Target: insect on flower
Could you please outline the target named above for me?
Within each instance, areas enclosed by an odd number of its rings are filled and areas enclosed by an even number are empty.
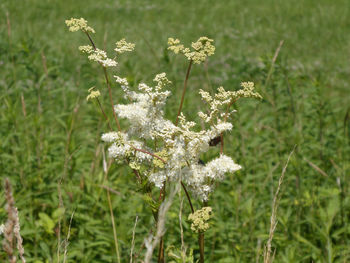
[[[221,136],[218,136],[214,138],[209,141],[209,146],[215,146],[219,144],[221,140]]]

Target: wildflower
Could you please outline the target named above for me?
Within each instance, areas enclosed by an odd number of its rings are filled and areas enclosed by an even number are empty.
[[[156,91],[158,91],[171,84],[171,81],[168,80],[166,76],[166,73],[161,73],[156,75],[153,81],[157,82],[157,86],[155,88]]]
[[[153,164],[156,166],[154,167],[164,168],[164,162],[162,161],[163,160],[166,162],[168,158],[168,155],[165,149],[161,150],[163,151],[157,152],[154,154],[158,156],[163,159],[161,160],[160,159],[158,158],[153,158]]]
[[[89,55],[88,58],[90,60],[95,61],[99,63],[104,67],[113,67],[117,66],[117,62],[114,60],[107,57],[107,53],[104,51],[97,48],[93,48],[93,47],[88,45],[86,46],[80,46],[79,49],[81,52],[86,53]]]
[[[66,20],[65,22],[68,27],[69,27],[69,31],[74,32],[81,30],[86,33],[95,33],[94,29],[87,25],[88,20],[87,22],[84,18],[77,19],[75,18],[71,18],[70,20]]]
[[[90,54],[91,53],[95,50],[94,49],[91,45],[86,45],[82,46],[79,46],[78,50],[79,48],[79,52],[80,51],[84,53]]]
[[[192,50],[189,48],[185,48],[181,43],[180,45],[180,40],[172,38],[168,38],[168,45],[169,45],[168,49],[173,51],[176,55],[180,52],[182,52],[188,60],[193,61],[193,63],[198,64],[204,62],[207,57],[213,55],[215,51],[215,46],[211,43],[213,43],[213,40],[206,37],[200,37],[196,42],[192,42],[191,46]]]
[[[191,224],[191,230],[197,233],[202,233],[209,229],[209,222],[208,224],[209,219],[213,216],[211,207],[203,207],[202,209],[198,210],[193,213],[190,214],[188,218],[192,223]]]
[[[93,87],[88,90],[89,94],[86,99],[88,101],[91,99],[97,98],[101,95],[99,91],[94,89],[96,88],[94,87]]]
[[[114,75],[114,77],[116,80],[116,82],[123,86],[127,86],[126,87],[128,86],[128,82],[126,78],[122,78],[116,75]]]
[[[114,50],[118,53],[130,52],[134,50],[135,44],[126,42],[124,38],[120,40],[121,41],[116,42],[116,46],[117,46]]]
[[[123,133],[119,132],[108,132],[110,133],[106,133],[101,136],[101,139],[106,142],[115,142],[119,140],[119,141],[123,141],[127,140],[127,135]]]
[[[177,54],[184,49],[184,47],[181,43],[180,45],[180,40],[172,38],[169,38],[168,41],[168,45],[169,45],[168,49],[173,51],[176,55]]]
[[[229,99],[233,100],[244,97],[247,98],[253,98],[262,99],[262,96],[258,93],[254,91],[254,83],[252,82],[242,82],[240,87],[244,88],[237,91],[224,91],[226,90],[222,87],[221,87],[217,90],[219,91],[215,96],[216,98],[221,100],[223,101]]]

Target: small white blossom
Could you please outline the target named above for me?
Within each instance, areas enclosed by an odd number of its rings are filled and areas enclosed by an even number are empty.
[[[114,79],[115,78],[117,83],[118,83],[122,86],[127,86],[129,85],[127,80],[126,78],[122,78],[116,75],[114,75]]]
[[[83,18],[78,19],[74,18],[69,19],[71,20],[66,20],[65,22],[68,27],[69,27],[69,31],[74,32],[80,30],[87,33],[89,32],[91,33],[95,33],[94,29],[87,25],[87,23],[88,21]]]
[[[95,87],[93,87],[88,90],[89,94],[86,99],[87,99],[88,102],[90,99],[98,98],[100,96],[100,92],[97,90],[95,90]]]
[[[122,39],[116,43],[116,47],[117,46],[114,50],[118,53],[120,53],[129,52],[134,50],[135,44],[126,42],[124,38]]]
[[[117,132],[107,132],[109,133],[104,133],[101,137],[101,139],[105,142],[114,142],[118,140],[121,141],[127,141],[128,137],[125,133]]]
[[[221,180],[223,179],[225,174],[228,173],[232,173],[236,171],[241,169],[241,166],[235,163],[234,162],[231,158],[225,155],[219,155],[221,156],[213,160],[206,164],[205,168],[206,174],[206,176],[216,180]]]
[[[80,46],[79,49],[81,52],[89,54],[88,59],[99,63],[104,67],[113,67],[117,66],[117,62],[114,60],[107,57],[107,53],[104,51],[97,48],[92,48],[94,47],[88,45],[86,46]]]
[[[181,43],[180,45],[180,40],[172,38],[168,38],[168,45],[169,45],[168,49],[173,51],[176,55],[180,52],[182,52],[187,59],[191,61],[195,64],[199,64],[205,61],[207,57],[213,55],[215,51],[215,47],[216,46],[212,45],[213,40],[206,37],[200,37],[196,42],[192,42],[192,50],[189,48],[185,48]]]

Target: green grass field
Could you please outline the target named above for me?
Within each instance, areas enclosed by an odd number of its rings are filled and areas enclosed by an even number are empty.
[[[188,44],[202,36],[207,36],[215,40],[216,52],[205,65],[195,65],[190,77],[183,112],[190,119],[197,120],[195,113],[203,107],[197,92],[200,88],[212,92],[221,85],[230,90],[237,90],[241,81],[253,81],[265,100],[241,100],[234,107],[238,111],[233,120],[234,129],[225,138],[225,151],[244,168],[219,184],[208,202],[215,212],[211,227],[206,233],[205,250],[206,262],[263,262],[264,247],[269,235],[272,202],[283,167],[291,150],[297,145],[286,172],[277,217],[278,223],[272,243],[275,254],[275,262],[350,262],[350,21],[350,6],[347,0],[299,0],[193,1],[129,0],[81,1],[57,0],[27,1],[5,0],[0,2],[0,143],[0,179],[8,177],[12,183],[15,200],[18,208],[27,262],[57,262],[57,248],[60,216],[63,216],[60,229],[61,241],[66,237],[71,216],[74,210],[68,249],[68,262],[117,262],[105,186],[114,190],[111,196],[122,262],[129,262],[130,249],[135,216],[139,218],[135,234],[135,251],[140,261],[145,251],[141,245],[155,223],[130,170],[113,162],[108,182],[103,178],[102,153],[106,148],[99,136],[108,129],[95,104],[86,101],[87,91],[91,86],[105,89],[103,74],[99,66],[91,63],[78,50],[78,45],[89,44],[82,33],[69,33],[64,21],[72,17],[84,17],[96,31],[94,37],[98,45],[111,53],[117,40],[124,38],[136,44],[136,51],[119,57],[118,75],[127,77],[131,84],[142,82],[151,83],[155,74],[165,72],[173,83],[172,92],[166,114],[171,119],[175,119],[187,65],[186,60],[167,51],[167,37],[176,37]],[[180,249],[179,202],[175,202],[169,211],[165,237],[165,247]],[[190,212],[189,204],[183,203],[183,221],[185,242],[198,258],[197,236],[191,232],[187,217]],[[7,220],[3,190],[0,190],[0,224]],[[121,90],[113,84],[114,99],[122,101]],[[62,200],[60,209],[58,185],[62,181]],[[5,254],[0,248],[0,262],[8,262]],[[284,40],[277,58],[273,64],[274,53]],[[104,91],[103,103],[109,105],[108,97]],[[210,154],[218,153],[219,149],[213,149]],[[203,160],[210,159],[209,153]]]

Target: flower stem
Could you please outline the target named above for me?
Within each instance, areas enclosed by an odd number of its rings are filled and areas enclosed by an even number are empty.
[[[198,236],[198,240],[200,252],[200,261],[198,262],[203,263],[204,263],[204,233],[199,233]]]
[[[165,262],[164,251],[164,243],[163,236],[160,240],[159,246],[158,259],[158,263],[163,263]]]
[[[106,67],[103,67],[104,74],[108,90],[109,94],[110,102],[112,109],[113,115],[119,132],[120,130],[121,132],[121,128],[119,123],[118,118],[116,114],[114,109],[114,105],[112,95],[110,83],[109,81],[107,72]]]
[[[193,62],[191,59],[187,69],[186,77],[184,83],[184,87],[181,99],[180,105],[178,111],[176,120],[175,125],[177,126],[178,124],[179,116],[181,112],[183,104],[186,91],[187,87],[187,83],[189,78],[189,76]]]
[[[107,87],[108,89],[110,101],[114,118],[119,132],[120,130],[121,132],[121,128],[119,123],[118,118],[116,114],[114,109],[114,105],[112,95],[110,83],[109,81],[107,72],[106,67],[105,67],[100,63],[101,67],[102,66],[106,82]],[[88,32],[85,31],[85,33],[87,36],[90,42],[94,49],[95,50],[96,50],[96,46],[94,42]]]
[[[192,204],[191,199],[187,190],[185,186],[181,180],[181,184],[184,190],[190,206],[191,208],[192,213],[194,213],[194,209]]]
[[[112,131],[112,129],[108,118],[105,112],[102,107],[102,106],[98,98],[96,98],[100,109],[104,117],[107,122],[107,124],[109,128],[110,131]]]
[[[226,122],[228,117],[228,113],[230,108],[238,99],[238,98],[234,100],[230,100],[232,101],[228,104],[224,117],[224,122]],[[223,133],[221,133],[220,136],[221,144],[220,149],[220,153],[223,154],[224,150],[224,144]]]

